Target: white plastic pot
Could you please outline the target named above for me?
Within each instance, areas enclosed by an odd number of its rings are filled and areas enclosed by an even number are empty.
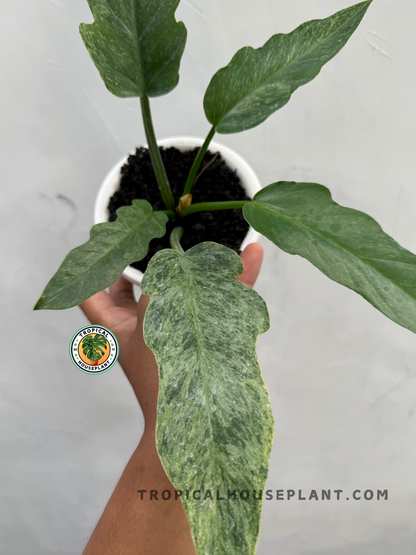
[[[209,150],[213,152],[219,151],[223,159],[231,169],[236,171],[241,183],[247,194],[251,198],[262,188],[256,175],[253,170],[242,157],[229,148],[214,141],[210,143]],[[99,190],[96,200],[94,214],[94,223],[108,222],[109,218],[108,204],[111,197],[119,187],[120,181],[120,173],[121,167],[127,162],[127,156],[115,165],[105,178]],[[181,151],[185,151],[197,147],[201,147],[203,143],[203,139],[184,137],[166,139],[159,141],[159,145],[167,148],[171,147],[175,147]],[[134,284],[140,285],[144,273],[140,271],[130,266],[122,273],[124,277]],[[241,251],[250,243],[258,241],[259,235],[255,230],[250,227],[246,236],[241,246]]]

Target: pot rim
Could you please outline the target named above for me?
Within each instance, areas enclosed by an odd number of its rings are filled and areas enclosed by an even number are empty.
[[[215,141],[211,141],[209,149],[219,151],[224,160],[231,169],[236,171],[243,187],[246,191],[247,195],[251,198],[261,189],[261,185],[254,171],[248,163],[238,154],[230,148]],[[119,187],[121,167],[127,162],[128,155],[115,164],[105,177],[97,194],[94,211],[94,224],[107,222],[109,217],[108,204],[110,198]],[[158,145],[168,148],[172,146],[184,151],[193,148],[202,146],[204,140],[196,137],[170,137],[158,141]],[[140,271],[129,266],[123,271],[123,276],[132,283],[139,286],[144,274]],[[260,235],[250,226],[248,231],[240,247],[242,251],[249,244],[253,242],[258,242]],[[143,147],[147,148],[146,143]]]

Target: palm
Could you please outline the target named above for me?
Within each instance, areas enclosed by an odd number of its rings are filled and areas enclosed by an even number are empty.
[[[111,321],[111,327],[113,328],[130,329],[131,327],[135,328],[137,323],[137,319],[136,308],[132,310],[118,306],[113,307],[109,308],[107,315],[108,320]]]

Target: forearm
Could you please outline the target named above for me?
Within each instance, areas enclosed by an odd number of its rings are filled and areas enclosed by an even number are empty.
[[[147,346],[144,341],[142,324],[149,300],[149,297],[142,295],[137,306],[138,319],[139,325],[131,329],[129,334],[123,334],[119,339],[120,352],[119,361],[123,371],[130,383],[142,410],[145,424],[145,431],[154,435],[156,427],[157,413],[157,402],[159,382],[158,374],[158,370],[155,358],[152,352]]]
[[[165,473],[155,447],[154,436],[146,432],[143,436],[138,447],[127,465],[87,545],[83,555],[195,555],[189,524],[180,499],[175,500],[174,488]],[[158,499],[150,501],[150,489],[160,491],[171,490],[171,500],[161,500],[159,492]],[[149,494],[141,496],[138,490],[145,490]]]

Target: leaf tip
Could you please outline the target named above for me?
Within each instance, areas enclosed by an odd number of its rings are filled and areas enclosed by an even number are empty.
[[[363,7],[364,12],[366,12],[371,4],[372,4],[373,0],[365,0],[365,1],[361,3],[362,9]]]
[[[33,309],[35,311],[44,309],[44,307],[46,303],[45,298],[46,298],[45,295],[42,295],[37,302]]]

